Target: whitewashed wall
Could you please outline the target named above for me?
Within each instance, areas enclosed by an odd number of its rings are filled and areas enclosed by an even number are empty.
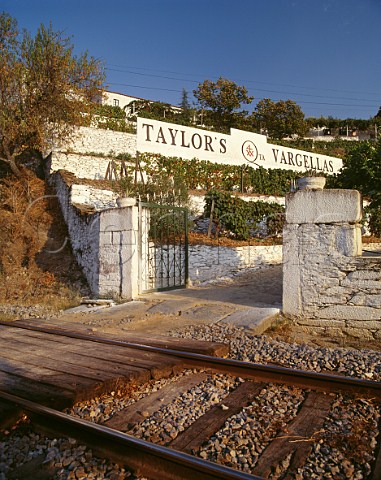
[[[103,210],[116,207],[116,199],[118,195],[114,192],[109,190],[103,190],[99,189],[86,185],[73,184],[71,187],[70,196],[70,200],[72,204],[77,205],[85,205],[93,208],[97,211]]]
[[[89,287],[94,294],[98,295],[99,291],[98,287],[99,267],[99,229],[100,213],[88,214],[83,213],[72,204],[71,199],[71,189],[60,174],[55,174],[53,180],[57,196],[59,200],[64,218],[67,226],[73,253],[87,280]]]
[[[65,170],[75,174],[77,178],[84,178],[100,180],[105,179],[107,168],[112,158],[80,154],[65,153],[53,151],[46,160],[46,165],[45,167],[48,174],[52,174],[60,170]]]
[[[107,155],[117,155],[121,153],[130,153],[135,156],[136,150],[136,135],[128,133],[89,127],[79,127],[72,139],[60,145],[55,145],[54,149],[55,151],[79,153],[85,154],[92,153]]]
[[[346,334],[355,337],[373,339],[381,339],[381,257],[376,255],[362,256],[361,225],[362,206],[359,192],[352,190],[325,190],[321,191],[301,191],[287,195],[286,212],[286,223],[283,236],[284,247],[283,272],[283,311],[294,318],[307,329],[314,332],[319,331],[333,335],[342,336]]]
[[[216,279],[220,277],[230,276],[246,268],[262,268],[268,266],[282,263],[282,245],[265,246],[223,247],[199,245],[193,245],[189,247],[189,277],[193,284],[197,284],[203,282]]]
[[[239,198],[245,201],[250,202],[255,202],[262,201],[268,203],[276,203],[280,205],[285,205],[285,197],[278,196],[256,195],[239,195]],[[190,197],[190,207],[192,212],[195,216],[203,214],[204,210],[205,203],[203,194],[197,195],[193,193]]]
[[[105,178],[106,173],[109,162],[117,155],[128,153],[135,157],[136,153],[136,135],[97,128],[83,127],[79,127],[72,139],[63,145],[55,145],[51,153],[47,156],[45,169],[48,175],[62,169],[74,173],[78,178],[101,179]]]
[[[70,184],[72,179],[69,174],[65,179],[59,171],[52,178],[68,230],[73,253],[87,280],[89,286],[94,296],[103,297],[119,297],[130,300],[138,295],[138,250],[137,246],[138,230],[138,216],[137,207],[123,208],[111,208],[96,212],[93,206],[85,203],[72,203],[73,198],[78,202],[81,197],[79,185]]]

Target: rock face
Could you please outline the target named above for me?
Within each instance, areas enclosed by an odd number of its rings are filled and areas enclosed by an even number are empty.
[[[381,257],[373,256],[362,257],[361,226],[362,207],[360,193],[354,190],[324,190],[322,191],[300,191],[288,195],[286,199],[286,221],[283,240],[283,313],[293,317],[307,328],[315,330],[323,329],[328,333],[341,335],[346,334],[370,339],[381,338]]]

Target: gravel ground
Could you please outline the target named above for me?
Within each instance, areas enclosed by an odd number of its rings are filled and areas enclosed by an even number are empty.
[[[230,358],[264,364],[273,363],[288,367],[319,372],[327,371],[381,382],[381,353],[370,350],[357,350],[321,348],[313,348],[307,345],[291,344],[269,338],[247,334],[244,329],[228,325],[211,325],[191,326],[172,333],[172,336],[230,343]],[[348,479],[355,480],[366,479],[370,472],[370,464],[374,459],[373,453],[377,443],[379,433],[378,426],[381,418],[379,406],[370,400],[355,400],[337,396],[331,412],[323,427],[304,468],[298,470],[295,479]],[[246,417],[248,411],[252,414],[258,407],[259,398],[238,415],[229,419],[225,426],[199,453],[202,457],[247,471],[255,464],[259,445],[261,449],[267,441],[266,437],[261,438],[256,426],[248,435],[247,428],[242,428],[237,436],[234,431],[234,426],[251,426],[252,417]],[[245,446],[246,436],[255,438],[256,448],[251,453],[252,457],[249,461],[242,451],[246,453],[251,441]],[[266,409],[260,409],[261,415],[258,426],[262,421],[268,422]],[[279,466],[272,478],[282,478],[283,466]],[[290,399],[286,407],[292,410],[295,400]],[[282,398],[290,398],[288,394],[283,394]]]
[[[218,374],[211,374],[208,379],[181,395],[172,403],[164,406],[132,430],[133,435],[146,440],[163,445],[167,444],[176,437],[213,406],[220,403],[228,394],[238,386],[241,380],[228,375]]]
[[[306,465],[296,473],[295,479],[365,479],[369,474],[377,440],[380,417],[379,407],[370,400],[355,400],[338,396],[321,432],[317,432],[315,443]],[[262,336],[249,335],[242,329],[227,325],[191,326],[173,333],[174,336],[226,342],[230,343],[232,358],[259,363],[274,363],[290,367],[315,371],[329,371],[357,377],[381,381],[381,352],[322,348],[313,348],[307,345],[289,344]],[[225,424],[200,451],[194,453],[202,457],[249,472],[254,467],[259,455],[281,427],[296,415],[299,406],[305,394],[297,388],[274,386],[270,384],[260,392],[256,400],[238,414],[231,417]],[[46,439],[32,432],[22,433],[17,430],[2,437],[0,444],[0,480],[6,480],[6,472],[38,455],[45,455],[46,461],[58,468],[56,479],[103,479],[122,480],[126,478],[137,478],[127,471],[93,456],[90,450],[76,444],[74,440]],[[220,401],[243,380],[226,375],[210,374],[206,380],[178,398],[169,405],[165,405],[135,428],[136,436],[165,445],[213,405]],[[74,406],[69,413],[96,422],[104,422],[116,412],[185,375],[191,375],[194,371],[188,370],[169,379],[150,382],[123,396],[116,392]],[[273,478],[282,478],[283,465],[274,471]]]
[[[297,414],[298,408],[304,397],[303,391],[295,388],[274,386],[270,385],[262,390],[254,402],[244,409],[240,413],[229,418],[224,427],[213,436],[210,440],[197,454],[202,458],[223,464],[249,473],[255,465],[261,453],[272,438],[276,436],[280,428],[284,427]]]
[[[0,480],[6,480],[8,472],[20,466],[37,457],[44,456],[44,463],[53,469],[57,469],[57,473],[54,477],[55,480],[80,480],[84,479],[99,480],[107,479],[112,480],[123,480],[128,478],[132,480],[138,478],[129,471],[104,459],[93,456],[92,451],[85,446],[77,443],[75,439],[67,439],[63,438],[55,439],[50,439],[40,435],[28,429],[26,425],[9,434],[3,437],[0,443]]]
[[[360,378],[381,381],[381,352],[369,350],[359,350],[339,348],[314,348],[304,344],[288,343],[272,339],[264,335],[258,336],[247,334],[244,329],[228,325],[213,324],[215,325],[204,325],[190,326],[178,331],[172,332],[172,336],[229,343],[230,347],[230,358],[264,364],[270,363],[292,368],[320,372],[325,371]]]
[[[295,480],[314,479],[349,479],[354,480],[367,479],[371,471],[370,463],[374,460],[373,452],[377,445],[378,427],[380,419],[379,407],[371,401],[349,399],[338,396],[324,425],[318,442],[314,444],[313,449],[303,469],[298,470]]]

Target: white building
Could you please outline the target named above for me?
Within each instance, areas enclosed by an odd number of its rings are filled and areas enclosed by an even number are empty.
[[[136,113],[136,103],[139,101],[151,102],[155,102],[155,101],[142,98],[138,97],[134,97],[129,95],[116,92],[108,91],[104,91],[99,103],[106,105],[117,106],[125,110],[126,116],[134,115]],[[171,105],[170,107],[173,112],[180,113],[181,109],[180,107]],[[165,111],[163,116],[165,118]]]
[[[108,91],[104,91],[100,102],[102,105],[106,105],[117,106],[125,110],[127,116],[135,113],[135,109],[136,101],[146,100],[145,99],[139,98],[116,92]]]

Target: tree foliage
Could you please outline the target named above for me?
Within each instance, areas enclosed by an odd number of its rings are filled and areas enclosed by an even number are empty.
[[[370,228],[373,234],[381,236],[381,137],[375,142],[365,141],[357,143],[344,159],[343,169],[337,179],[339,187],[344,188],[357,189],[365,196],[369,197],[371,201],[368,210],[371,216],[370,224]]]
[[[221,77],[215,82],[207,80],[197,86],[199,87],[193,93],[203,111],[207,111],[203,118],[208,118],[212,126],[223,131],[229,131],[230,128],[238,126],[242,120],[247,115],[247,111],[241,110],[243,104],[250,104],[254,98],[249,96],[246,88],[238,85],[230,80]]]
[[[362,194],[371,198],[381,205],[381,137],[379,137],[376,143],[368,141],[358,142],[344,160],[343,168],[338,178],[341,188],[349,188],[358,189]]]
[[[304,136],[307,129],[307,125],[302,110],[294,101],[288,100],[280,100],[276,103],[270,99],[266,98],[259,101],[252,116],[253,125],[260,131],[266,131],[270,137],[278,139],[293,135]]]
[[[156,102],[148,100],[141,99],[134,102],[135,104],[134,114],[130,115],[129,120],[136,120],[137,115],[141,117],[152,119],[172,121],[176,119],[179,114],[180,113],[176,112],[171,104],[162,102]]]
[[[8,164],[16,175],[21,175],[17,159],[24,151],[30,149],[44,151],[54,142],[64,140],[73,130],[74,126],[80,124],[85,116],[91,114],[93,102],[98,96],[104,80],[104,73],[100,62],[89,56],[87,52],[79,56],[73,56],[73,44],[60,32],[55,32],[51,25],[47,28],[42,24],[33,38],[25,29],[21,35],[16,20],[7,14],[1,13],[0,21],[0,159]]]
[[[212,189],[205,196],[205,201],[204,216],[209,218],[211,214],[212,204],[213,202],[213,218],[219,229],[223,229],[227,231],[238,240],[246,240],[250,238],[257,228],[259,222],[263,221],[266,218],[272,221],[267,223],[270,235],[276,235],[282,231],[284,220],[284,207],[275,203],[269,203],[261,201],[255,201],[247,202],[236,196],[232,195],[228,192]]]
[[[191,125],[192,123],[195,111],[194,110],[191,106],[189,100],[189,95],[187,91],[183,88],[182,92],[180,105],[181,111],[179,115],[180,121],[181,119],[182,124],[187,125]]]
[[[307,118],[306,120],[309,127],[325,127],[332,131],[333,136],[336,134],[345,135],[347,131],[349,132],[356,131],[367,132],[371,134],[375,131],[375,126],[381,126],[381,114],[377,114],[375,117],[368,119],[352,119],[354,118],[341,119],[335,118],[331,116],[325,117],[317,117],[319,118],[311,117]]]

